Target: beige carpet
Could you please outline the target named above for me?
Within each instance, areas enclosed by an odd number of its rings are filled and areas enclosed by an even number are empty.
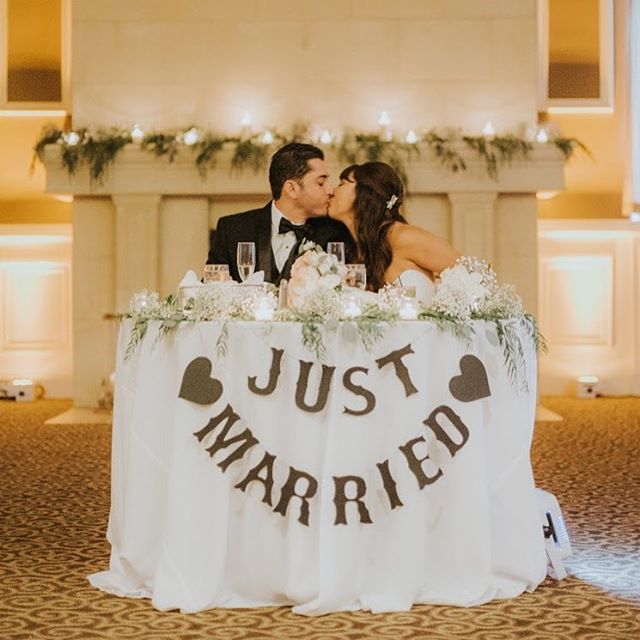
[[[286,607],[255,610],[213,610],[194,615],[155,611],[146,600],[121,599],[93,589],[86,580],[87,574],[107,568],[109,549],[105,536],[109,505],[110,426],[106,425],[44,425],[46,420],[70,408],[66,401],[41,401],[31,404],[0,403],[0,640],[53,639],[66,640],[119,639],[190,639],[301,638],[318,640],[415,638],[437,640],[471,638],[484,640],[547,639],[615,640],[640,638],[640,398],[580,400],[545,397],[543,405],[563,416],[563,422],[538,423],[533,450],[534,468],[538,485],[556,494],[564,510],[575,552],[568,564],[571,577],[559,584],[548,579],[535,593],[474,608],[415,606],[410,613],[385,614],[345,613],[310,619],[294,615]]]

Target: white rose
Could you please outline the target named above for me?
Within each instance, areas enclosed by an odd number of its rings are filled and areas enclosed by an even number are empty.
[[[297,258],[294,262],[292,266],[291,271],[292,275],[296,273],[300,269],[310,264],[309,260],[310,260],[311,253],[304,253]]]
[[[320,256],[321,255],[314,251],[310,251],[307,255],[308,255],[308,263],[313,266],[317,267],[320,261]]]
[[[320,257],[318,265],[318,270],[321,275],[325,275],[330,272],[333,266],[333,259],[332,261],[333,256],[329,256],[328,254],[325,254]]]
[[[317,270],[317,269],[312,266],[308,266],[303,268],[301,272],[301,276],[305,282],[314,284],[320,279],[320,275]]]
[[[334,289],[341,285],[342,279],[340,275],[336,274],[328,274],[322,278],[321,283],[322,287],[326,289]]]

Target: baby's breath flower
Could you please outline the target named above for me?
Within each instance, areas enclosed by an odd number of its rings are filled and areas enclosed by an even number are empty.
[[[160,307],[160,303],[159,294],[156,292],[150,292],[145,289],[140,292],[133,295],[130,300],[129,307],[129,312],[132,317],[142,320],[145,319],[151,319],[155,317]]]
[[[465,321],[475,318],[498,317],[518,317],[523,315],[522,301],[512,285],[500,285],[494,272],[486,261],[470,256],[463,256],[457,260],[455,266],[444,270],[440,276],[431,306],[434,310]]]

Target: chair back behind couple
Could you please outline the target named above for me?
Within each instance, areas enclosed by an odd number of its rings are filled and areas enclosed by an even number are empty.
[[[459,254],[445,241],[416,226],[409,225],[399,211],[404,199],[404,188],[398,174],[388,165],[379,161],[350,166],[341,173],[339,183],[335,188],[331,185],[322,150],[310,144],[290,143],[279,149],[272,157],[269,169],[269,180],[273,199],[265,207],[223,217],[219,220],[206,264],[227,264],[233,280],[240,280],[236,260],[237,245],[241,242],[254,242],[256,249],[255,271],[264,271],[265,281],[278,285],[282,279],[288,279],[302,242],[311,240],[326,250],[328,242],[344,242],[347,261],[365,263],[369,288],[376,291],[387,282],[392,282],[413,272],[412,281],[418,276],[429,283],[443,269],[454,264]]]

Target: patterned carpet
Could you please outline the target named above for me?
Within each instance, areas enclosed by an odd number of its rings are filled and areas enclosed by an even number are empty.
[[[544,405],[565,417],[563,422],[538,424],[532,453],[537,484],[556,494],[564,511],[575,552],[568,565],[571,576],[560,584],[548,579],[535,593],[474,608],[415,606],[410,613],[385,614],[345,613],[310,619],[292,614],[288,608],[253,610],[213,610],[193,615],[156,612],[146,600],[121,599],[93,589],[85,579],[88,574],[107,567],[109,548],[104,537],[109,507],[110,427],[93,425],[45,426],[43,421],[69,408],[69,402],[48,400],[30,404],[0,403],[0,636],[1,640],[51,639],[68,640],[117,639],[195,639],[299,638],[319,640],[415,638],[437,640],[472,638],[481,640],[544,639],[616,640],[640,638],[640,398],[580,400],[569,398],[548,398]]]

